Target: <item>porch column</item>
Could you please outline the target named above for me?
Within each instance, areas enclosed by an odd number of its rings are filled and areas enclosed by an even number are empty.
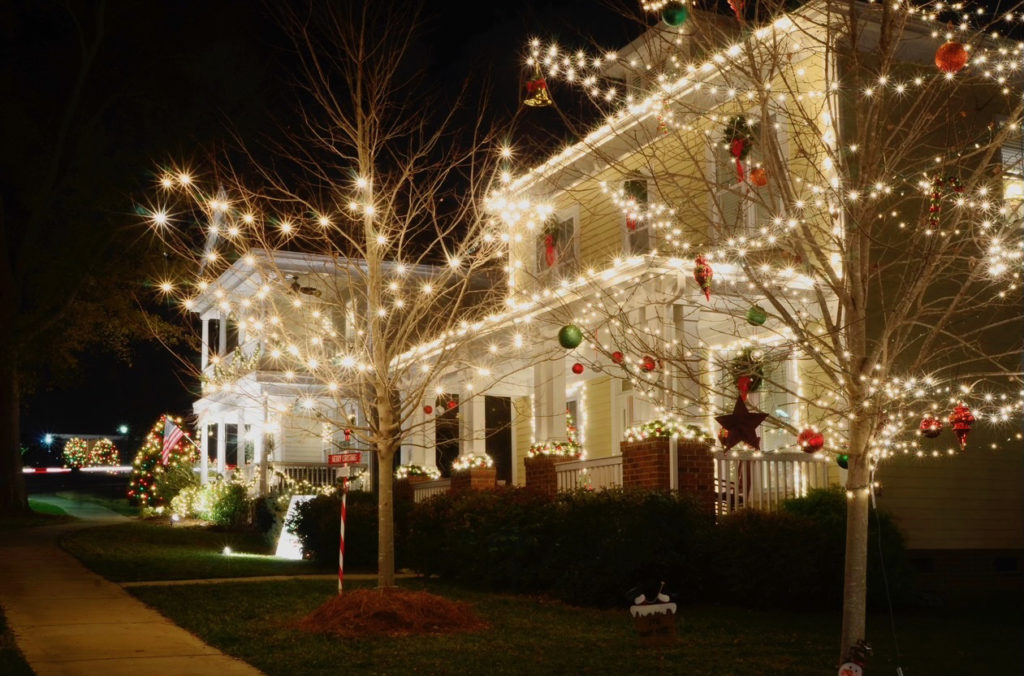
[[[201,481],[204,484],[208,482],[209,474],[209,440],[208,425],[205,420],[200,420],[198,427],[199,432]]]
[[[224,478],[226,471],[226,427],[223,421],[220,420],[216,422],[217,428],[217,472]]]
[[[467,455],[471,454],[486,455],[486,447],[485,396],[481,394],[475,394],[467,401],[460,401],[459,408],[460,436],[460,455]]]
[[[227,334],[227,326],[228,318],[226,313],[221,313],[219,323],[218,349],[218,353],[222,358],[226,356]]]
[[[201,321],[202,332],[201,353],[201,370],[205,371],[209,363],[209,342],[210,338],[209,333],[209,318],[203,318]]]
[[[266,479],[267,481],[266,466],[264,460],[264,431],[262,423],[254,423],[251,428],[250,433],[251,439],[253,446],[253,461],[255,465],[257,483],[257,491],[259,496],[265,495],[267,490]]]
[[[434,414],[428,415],[424,412],[423,407],[434,403],[427,401],[423,401],[412,411],[409,421],[410,429],[403,445],[403,462],[407,464],[413,464],[432,467],[436,466],[436,454],[428,452],[436,447]]]
[[[558,440],[566,440],[565,356],[545,361],[534,366],[535,418],[536,437],[538,442]]]

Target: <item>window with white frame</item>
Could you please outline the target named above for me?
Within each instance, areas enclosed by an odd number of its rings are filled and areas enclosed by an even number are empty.
[[[650,219],[647,214],[650,187],[649,182],[646,178],[631,178],[623,181],[624,217],[624,251],[629,254],[642,254],[647,253],[651,250],[653,242]]]
[[[536,245],[535,271],[539,277],[551,277],[560,278],[574,275],[579,269],[579,247],[576,216],[557,214],[548,219],[537,238]]]
[[[713,182],[711,211],[713,224],[722,229],[724,235],[749,236],[756,234],[763,223],[775,216],[774,198],[770,185],[758,186],[754,178],[763,171],[764,150],[762,146],[760,126],[751,124],[752,147],[741,162],[742,172],[737,166],[737,159],[723,143],[723,130],[718,131],[711,150],[709,179]],[[787,139],[781,124],[776,121],[781,117],[774,114],[769,117],[770,132],[774,132],[781,156],[785,158],[788,152]]]

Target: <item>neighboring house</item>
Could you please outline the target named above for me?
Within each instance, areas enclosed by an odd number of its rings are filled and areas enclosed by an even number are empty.
[[[350,389],[355,383],[339,383],[340,390],[329,391],[326,385],[306,373],[282,366],[288,342],[312,339],[314,327],[331,335],[333,345],[356,347],[359,328],[359,293],[346,293],[346,285],[359,276],[348,273],[361,262],[293,252],[253,250],[210,283],[189,305],[202,322],[201,367],[201,396],[194,406],[201,449],[201,472],[204,483],[214,473],[223,476],[236,472],[256,481],[260,492],[285,478],[319,484],[334,483],[335,469],[327,465],[327,454],[349,449],[363,452],[363,465],[373,468],[373,457],[337,422],[346,420],[354,427],[361,427],[366,419]],[[275,337],[275,327],[286,326],[291,330]]]

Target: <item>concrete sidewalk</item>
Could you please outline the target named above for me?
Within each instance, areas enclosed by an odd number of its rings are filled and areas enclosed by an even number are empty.
[[[40,676],[76,675],[135,676],[139,674],[245,676],[261,674],[258,670],[211,647],[132,597],[120,587],[91,572],[59,547],[58,539],[69,530],[119,521],[125,517],[113,518],[89,505],[75,510],[76,501],[65,501],[71,503],[69,513],[85,516],[90,520],[54,526],[7,531],[0,543],[0,602],[19,648],[34,671]]]

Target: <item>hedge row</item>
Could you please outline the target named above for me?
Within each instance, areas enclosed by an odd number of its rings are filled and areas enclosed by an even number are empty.
[[[440,495],[416,506],[399,503],[396,512],[396,547],[399,564],[422,574],[439,576],[465,585],[497,590],[548,594],[579,605],[622,605],[639,590],[655,589],[660,581],[682,602],[725,602],[753,607],[802,608],[836,607],[841,601],[846,499],[840,491],[819,491],[785,504],[779,513],[745,510],[715,521],[686,498],[659,492],[613,491],[572,493],[550,498],[512,487],[493,491]],[[909,574],[903,540],[890,519],[883,514],[871,520],[869,564],[869,602],[885,603],[877,546],[881,540],[889,583],[896,601],[907,597]],[[305,548],[319,558],[337,556],[338,499],[320,497],[303,507],[295,526]],[[376,558],[375,496],[351,494],[346,533],[346,562],[373,570]]]

